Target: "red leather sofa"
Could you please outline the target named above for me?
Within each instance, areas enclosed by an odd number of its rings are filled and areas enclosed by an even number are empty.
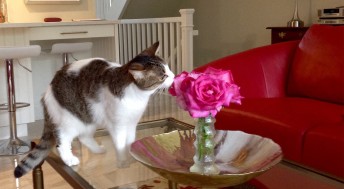
[[[344,56],[344,26],[312,25],[304,36],[301,41],[294,41],[275,44],[256,48],[216,60],[196,69],[200,72],[209,66],[226,70],[231,69],[236,84],[240,86],[241,94],[244,98],[241,105],[232,104],[230,107],[224,108],[217,114],[215,126],[217,129],[232,130],[240,130],[270,138],[279,144],[283,151],[285,159],[316,171],[344,181]]]

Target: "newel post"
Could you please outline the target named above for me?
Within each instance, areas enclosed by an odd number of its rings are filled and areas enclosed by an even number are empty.
[[[181,41],[182,45],[182,67],[184,71],[191,71],[193,68],[193,26],[194,28],[193,21],[193,13],[196,11],[193,9],[182,9],[179,11],[181,15],[181,25],[182,37]]]

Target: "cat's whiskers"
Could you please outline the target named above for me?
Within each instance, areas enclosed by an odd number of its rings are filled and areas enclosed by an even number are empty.
[[[158,88],[153,94],[153,95],[158,94],[165,94],[166,92],[167,90],[168,92],[168,88],[164,88],[166,87],[162,88]]]
[[[161,94],[161,89],[159,87],[153,94],[153,95],[157,94]]]

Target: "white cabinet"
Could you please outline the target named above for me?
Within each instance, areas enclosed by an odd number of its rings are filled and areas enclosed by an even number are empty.
[[[108,37],[114,36],[114,25],[97,25],[96,27],[93,25],[85,25],[83,26],[65,26],[43,27],[33,27],[28,29],[28,33],[30,40],[44,40],[65,39],[72,39],[87,38]]]

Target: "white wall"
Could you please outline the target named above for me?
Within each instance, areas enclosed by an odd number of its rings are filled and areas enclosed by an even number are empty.
[[[63,21],[71,21],[71,19],[76,18],[86,19],[91,18],[96,18],[95,7],[95,0],[83,0],[78,4],[70,4],[54,5],[50,4],[46,5],[29,4],[25,4],[25,0],[7,0],[8,16],[8,21],[13,23],[30,22],[43,22],[45,17],[57,17],[62,18]]]
[[[152,18],[163,17],[167,17],[180,16],[179,11],[181,3],[185,1],[186,0],[128,0],[127,6],[121,17],[121,18],[125,19],[140,18]]]
[[[187,0],[182,3],[182,8],[195,8],[195,16],[194,20],[195,28],[199,30],[199,36],[195,36],[194,49],[194,63],[195,67],[202,65],[210,61],[232,54],[256,47],[270,44],[270,30],[267,30],[266,27],[273,26],[286,26],[287,22],[292,18],[294,10],[294,0],[215,0],[211,1],[207,0]],[[344,5],[344,0],[299,0],[299,16],[305,23],[308,26],[317,21],[317,9],[322,8],[330,8]]]
[[[129,1],[130,0],[96,0],[96,12],[97,18],[99,18],[109,20],[117,20],[120,16],[124,7],[126,6]]]

